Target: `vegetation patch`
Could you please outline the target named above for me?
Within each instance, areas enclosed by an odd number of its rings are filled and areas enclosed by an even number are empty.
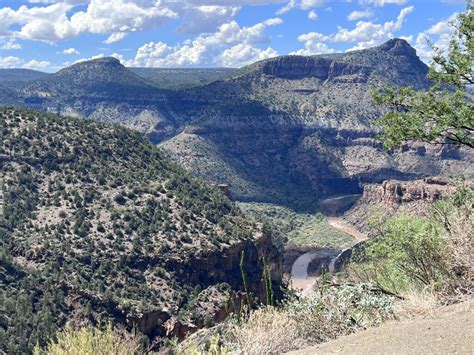
[[[239,207],[247,214],[257,220],[266,222],[271,225],[276,235],[280,235],[280,239],[292,244],[301,245],[316,245],[321,247],[336,248],[340,248],[351,244],[354,238],[348,234],[338,230],[331,226],[327,221],[325,216],[320,213],[308,213],[298,212],[286,207],[272,204],[262,203],[239,203]]]

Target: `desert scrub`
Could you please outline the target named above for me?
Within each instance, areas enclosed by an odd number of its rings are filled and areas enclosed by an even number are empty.
[[[393,298],[381,293],[375,292],[367,285],[362,284],[355,286],[343,285],[339,287],[331,287],[317,291],[305,298],[291,298],[278,307],[263,307],[250,313],[246,318],[239,322],[234,319],[228,322],[222,333],[222,344],[232,352],[239,353],[258,354],[281,353],[327,341],[331,339],[379,324],[384,321],[393,317]]]
[[[432,219],[442,224],[445,231],[443,238],[446,245],[444,257],[449,267],[450,274],[453,276],[449,285],[449,289],[445,287],[445,295],[449,298],[471,296],[474,294],[474,217],[473,209],[474,205],[474,191],[466,186],[461,182],[456,191],[446,199],[438,202],[432,206],[431,211]]]
[[[377,325],[388,319],[392,318],[393,314],[393,298],[389,296],[373,291],[368,284],[361,284],[357,285],[343,285],[339,287],[332,287],[315,292],[308,297],[288,303],[286,310],[290,317],[296,320],[298,324],[303,325],[300,334],[311,343],[318,343],[333,339],[339,336],[351,333],[358,329],[363,329]]]
[[[117,333],[113,330],[110,324],[106,329],[102,330],[94,327],[86,327],[76,330],[70,326],[66,326],[63,331],[59,332],[56,341],[51,341],[43,351],[39,346],[35,347],[34,352],[35,355],[72,355],[76,354],[87,355],[130,355],[143,353],[141,345],[137,338],[135,338],[129,334],[126,338]]]

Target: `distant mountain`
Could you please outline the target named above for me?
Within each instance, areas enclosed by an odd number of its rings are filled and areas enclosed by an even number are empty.
[[[100,121],[119,123],[127,127],[152,135],[156,132],[155,128],[160,129],[160,139],[167,135],[166,131],[174,131],[176,124],[171,116],[167,114],[166,103],[167,98],[166,93],[149,80],[137,75],[125,67],[115,58],[101,58],[75,64],[47,77],[27,83],[17,90],[18,98],[27,107],[58,113],[70,116],[83,117]]]
[[[235,205],[216,188],[196,179],[165,159],[158,149],[137,133],[121,127],[27,110],[0,108],[0,275],[2,310],[0,317],[0,353],[29,353],[37,343],[42,344],[68,321],[79,324],[114,321],[130,329],[135,328],[156,345],[166,336],[179,338],[221,318],[225,313],[225,304],[234,291],[243,289],[239,265],[242,251],[244,255],[249,288],[262,299],[264,290],[262,256],[272,265],[276,291],[281,278],[278,255],[273,247],[270,234],[245,218]]]
[[[46,77],[50,74],[39,71],[27,69],[19,69],[0,69],[0,83],[7,82],[21,82],[30,81]]]
[[[160,68],[138,67],[130,67],[129,69],[136,74],[151,81],[159,87],[165,89],[177,90],[206,84],[226,77],[236,72],[237,69],[227,68]]]

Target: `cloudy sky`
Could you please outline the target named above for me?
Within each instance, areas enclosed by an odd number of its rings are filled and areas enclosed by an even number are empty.
[[[300,54],[307,55],[367,48],[381,43],[392,37],[404,37],[416,48],[420,57],[428,62],[431,54],[428,39],[442,46],[446,45],[451,29],[447,23],[466,7],[463,0],[22,0],[0,0],[0,68],[22,67],[52,72],[77,61],[102,56],[115,56],[128,66],[177,67],[239,67],[258,60],[283,54]]]

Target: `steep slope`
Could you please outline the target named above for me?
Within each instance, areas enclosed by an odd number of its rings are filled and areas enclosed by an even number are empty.
[[[174,98],[176,116],[190,117],[189,126],[178,135],[160,145],[168,155],[199,176],[229,185],[236,199],[311,205],[322,195],[359,192],[359,182],[378,182],[388,178],[409,179],[425,176],[461,173],[470,166],[466,152],[457,152],[447,147],[426,147],[419,145],[409,145],[397,152],[385,152],[375,138],[377,133],[371,122],[383,112],[372,103],[371,90],[385,86],[410,85],[417,89],[427,88],[430,84],[426,77],[428,67],[419,60],[414,49],[404,40],[393,39],[378,47],[354,52],[309,57],[297,56],[284,56],[259,62],[242,69],[232,77],[201,87],[184,90],[181,95]]]
[[[41,344],[67,321],[83,324],[111,321],[123,324],[127,328],[135,327],[157,346],[164,337],[180,337],[225,316],[224,303],[232,292],[242,289],[239,265],[242,251],[250,289],[262,298],[263,255],[269,261],[276,290],[281,278],[278,255],[272,245],[271,236],[244,218],[236,206],[219,191],[192,177],[162,157],[158,149],[134,132],[127,129],[94,122],[19,109],[0,109],[0,275],[2,312],[0,316],[0,352],[21,353],[31,349],[37,342]]]

